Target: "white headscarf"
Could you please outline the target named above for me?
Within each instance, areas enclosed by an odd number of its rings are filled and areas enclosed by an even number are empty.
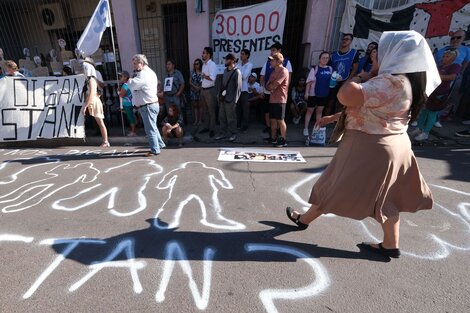
[[[378,57],[379,69],[379,74],[401,74],[419,72],[426,72],[427,83],[426,86],[426,93],[428,97],[441,82],[440,76],[431,51],[424,37],[415,31],[391,31],[389,32],[384,32],[381,37],[379,43]]]
[[[87,62],[83,62],[82,64],[83,72],[86,77],[90,77],[92,76],[96,78],[97,76],[96,71],[93,65]]]

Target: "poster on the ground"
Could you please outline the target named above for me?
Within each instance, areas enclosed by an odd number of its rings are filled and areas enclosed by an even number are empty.
[[[262,67],[270,53],[270,46],[277,42],[282,43],[286,14],[287,8],[287,4],[286,0],[273,0],[259,4],[231,9],[221,10],[216,13],[212,25],[212,46],[214,50],[214,60],[218,65],[224,62],[223,57],[229,53],[233,53],[238,57],[242,49],[247,49],[251,51],[250,60],[253,64],[254,68]]]
[[[273,150],[258,149],[244,148],[221,148],[219,154],[218,161],[222,161],[235,162],[239,161],[250,162],[276,162],[299,163],[306,163],[305,159],[302,156],[299,151]]]
[[[84,116],[80,113],[85,100],[82,92],[85,80],[83,74],[63,77],[7,77],[0,79],[0,141],[20,141],[35,140],[39,138],[58,138],[62,137],[79,138],[85,138],[84,123]]]

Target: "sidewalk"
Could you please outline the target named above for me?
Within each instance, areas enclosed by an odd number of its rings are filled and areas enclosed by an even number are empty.
[[[273,147],[262,140],[270,135],[262,132],[264,127],[261,123],[252,121],[252,124],[246,132],[240,132],[235,142],[231,143],[226,140],[217,141],[206,134],[194,134],[195,128],[191,124],[185,128],[184,147],[239,147],[244,146]],[[468,129],[469,125],[463,125],[458,117],[450,121],[442,122],[443,128],[438,128],[434,127],[428,140],[418,143],[413,141],[413,145],[420,146],[463,147],[470,147],[470,138],[464,138],[455,136],[455,132]],[[40,139],[35,141],[15,142],[4,142],[0,143],[0,148],[49,148],[65,146],[93,146],[98,147],[101,143],[101,137],[92,130],[88,131],[85,139],[64,138],[52,139]],[[138,128],[138,137],[127,137],[122,135],[122,128],[117,126],[108,128],[109,136],[109,140],[111,147],[116,146],[121,146],[146,147],[148,143],[143,128]],[[298,126],[289,121],[287,127],[287,139],[288,147],[301,147],[305,146],[305,138],[302,133],[303,129],[303,119]],[[169,148],[177,148],[177,144],[174,140],[170,142]],[[331,125],[327,130],[327,136],[329,136],[333,128]]]

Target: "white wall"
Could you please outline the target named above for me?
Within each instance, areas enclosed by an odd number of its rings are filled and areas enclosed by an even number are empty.
[[[141,53],[140,38],[136,9],[135,5],[135,1],[123,0],[112,0],[111,4],[113,13],[117,39],[120,50],[120,53],[122,69],[131,72],[133,70],[131,58],[136,54]]]
[[[209,33],[211,20],[210,22],[209,17],[209,5],[208,0],[203,0],[203,8],[204,12],[197,15],[195,11],[195,1],[193,0],[186,1],[187,6],[188,26],[188,39],[189,61],[190,66],[192,67],[193,61],[197,58],[201,58],[202,51],[204,47],[210,45],[210,35]]]

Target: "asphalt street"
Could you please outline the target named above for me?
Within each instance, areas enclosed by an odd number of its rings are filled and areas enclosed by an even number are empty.
[[[165,149],[158,157],[144,158],[142,150],[129,147],[102,149],[90,147],[43,149],[0,149],[0,312],[329,312],[470,312],[468,293],[470,287],[470,148],[414,147],[421,170],[433,192],[436,204],[432,210],[402,215],[401,242],[402,258],[389,260],[359,249],[356,245],[364,241],[379,242],[381,235],[380,226],[372,219],[357,221],[334,216],[322,216],[305,231],[297,231],[285,214],[285,207],[289,205],[301,210],[305,208],[312,185],[330,161],[336,149],[307,147],[289,148],[300,152],[307,163],[218,162],[218,148]]]

